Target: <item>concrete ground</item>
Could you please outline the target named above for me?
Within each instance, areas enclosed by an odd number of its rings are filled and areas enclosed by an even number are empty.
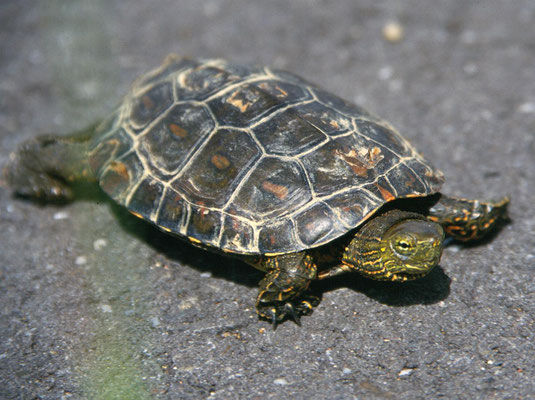
[[[489,240],[474,246],[449,245],[438,268],[421,281],[402,285],[372,282],[352,275],[313,286],[323,300],[312,316],[303,319],[301,328],[288,321],[274,331],[254,313],[256,285],[261,275],[243,264],[194,249],[129,216],[95,189],[80,200],[66,206],[41,206],[13,197],[7,187],[0,188],[0,399],[195,399],[204,398],[387,399],[444,398],[467,399],[526,399],[535,397],[535,212],[535,3],[531,0],[502,1],[352,0],[273,0],[57,1],[3,0],[0,6],[0,165],[22,141],[44,132],[64,133],[84,127],[110,111],[137,75],[157,65],[168,52],[199,57],[223,57],[239,62],[267,64],[293,71],[388,119],[447,175],[444,192],[469,197],[495,198],[509,194],[511,222]],[[382,32],[391,20],[403,26],[402,39],[396,31]]]

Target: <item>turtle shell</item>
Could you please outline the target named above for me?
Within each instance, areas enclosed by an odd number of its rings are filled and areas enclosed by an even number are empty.
[[[443,175],[423,159],[411,145],[386,122],[290,73],[269,68],[234,65],[221,60],[196,61],[170,55],[159,68],[139,78],[116,111],[98,127],[89,156],[91,166],[105,192],[136,215],[150,221],[166,231],[189,238],[192,242],[239,254],[277,254],[293,252],[322,245],[357,227],[386,202],[396,198],[424,196],[437,192],[443,181]]]

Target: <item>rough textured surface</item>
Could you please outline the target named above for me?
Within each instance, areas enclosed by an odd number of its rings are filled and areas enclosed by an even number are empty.
[[[527,398],[534,393],[535,219],[533,212],[535,172],[535,4],[531,0],[471,2],[448,0],[430,6],[428,1],[291,1],[158,1],[63,1],[35,2],[20,0],[0,4],[0,163],[4,164],[19,142],[42,132],[68,132],[93,122],[116,105],[134,77],[155,65],[169,52],[201,57],[224,57],[237,62],[266,64],[292,70],[389,120],[446,174],[445,192],[470,197],[497,197],[510,193],[512,223],[488,241],[472,247],[448,246],[439,267],[424,280],[404,285],[372,282],[350,275],[314,286],[324,301],[301,328],[286,322],[274,332],[254,315],[253,300],[260,275],[243,264],[208,254],[165,236],[117,208],[100,192],[89,192],[78,202],[65,206],[40,206],[13,198],[5,188],[0,189],[0,359],[0,398],[281,398]],[[389,21],[398,21],[404,29],[401,41],[399,32]]]

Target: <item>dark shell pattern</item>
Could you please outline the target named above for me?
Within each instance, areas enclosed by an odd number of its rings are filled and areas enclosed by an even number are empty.
[[[99,126],[90,154],[91,165],[104,191],[134,214],[155,224],[163,230],[189,238],[193,243],[210,246],[227,252],[243,254],[278,254],[298,251],[327,243],[358,226],[386,202],[396,198],[428,195],[438,191],[443,181],[442,174],[427,163],[407,141],[386,122],[290,73],[267,68],[234,65],[221,60],[194,60],[170,55],[161,67],[139,78],[116,111]]]

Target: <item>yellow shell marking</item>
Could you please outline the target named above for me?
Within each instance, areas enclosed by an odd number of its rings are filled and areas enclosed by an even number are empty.
[[[143,219],[145,218],[140,214],[136,212],[132,211],[130,211],[130,213],[138,218]]]
[[[201,241],[195,238],[191,237],[188,236],[188,239],[193,243],[200,244],[201,242]]]

